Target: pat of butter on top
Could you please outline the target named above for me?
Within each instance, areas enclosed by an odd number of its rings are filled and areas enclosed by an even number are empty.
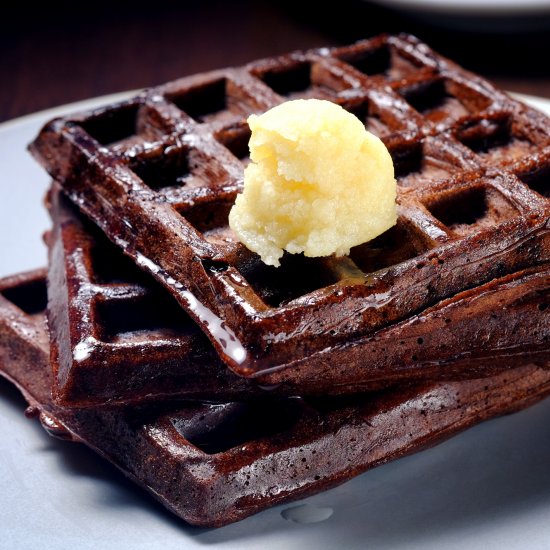
[[[279,266],[284,250],[290,253],[303,253],[309,257],[348,254],[351,247],[367,242],[395,225],[397,219],[396,202],[396,184],[392,159],[387,149],[380,139],[368,132],[358,118],[341,107],[328,101],[310,99],[289,101],[273,108],[260,116],[250,115],[248,122],[252,133],[249,144],[252,162],[245,168],[243,193],[238,195],[229,216],[230,227],[245,246],[258,254],[267,265]]]

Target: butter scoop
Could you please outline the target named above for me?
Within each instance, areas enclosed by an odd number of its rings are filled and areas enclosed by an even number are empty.
[[[248,120],[251,131],[250,145],[251,163],[245,168],[243,193],[238,195],[229,216],[229,225],[246,247],[257,253],[267,265],[279,266],[284,250],[310,257],[348,254],[351,247],[367,242],[396,224],[396,186],[393,163],[389,152],[380,139],[367,131],[359,119],[341,107],[328,101],[310,99],[289,101],[275,107],[260,116],[251,115]]]

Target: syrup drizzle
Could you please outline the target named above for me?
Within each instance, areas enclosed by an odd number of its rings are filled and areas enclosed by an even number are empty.
[[[161,267],[148,258],[137,252],[136,257],[136,262],[165,284],[176,289],[177,295],[184,304],[189,312],[205,330],[211,340],[220,352],[227,358],[229,362],[240,366],[246,362],[248,354],[246,350],[235,334],[226,324],[223,320],[201,302],[197,298],[193,293],[183,287],[184,286],[166,273]]]

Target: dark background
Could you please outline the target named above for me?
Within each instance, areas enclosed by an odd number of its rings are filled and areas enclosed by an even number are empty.
[[[240,64],[254,59],[295,49],[347,43],[383,32],[413,32],[441,52],[453,58],[466,67],[481,73],[506,89],[550,97],[550,14],[524,18],[515,16],[500,18],[489,15],[480,18],[445,16],[435,14],[409,15],[378,7],[360,0],[339,0],[330,4],[326,2],[274,1],[264,2],[224,1],[185,2],[167,1],[99,1],[93,2],[44,2],[41,7],[26,5],[3,7],[0,25],[0,121],[50,107],[99,95],[158,84],[177,77],[214,68]]]

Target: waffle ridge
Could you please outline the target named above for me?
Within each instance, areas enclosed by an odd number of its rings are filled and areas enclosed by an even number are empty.
[[[257,377],[264,383],[297,382],[312,376],[328,349],[359,356],[361,347],[373,334],[451,297],[498,278],[550,261],[549,219],[550,141],[549,119],[437,54],[413,37],[402,35],[394,37],[381,36],[346,47],[302,52],[182,79],[144,92],[133,99],[90,112],[51,121],[30,147],[32,151],[78,206],[98,224],[113,241],[165,286],[203,329],[227,364],[240,375]],[[285,100],[300,97],[315,97],[335,101],[359,116],[386,143],[394,160],[398,185],[398,224],[380,238],[353,249],[347,258],[309,258],[285,256],[278,272],[262,265],[258,258],[236,242],[227,225],[227,214],[242,183],[249,132],[245,120],[251,112],[261,112]]]
[[[66,199],[55,184],[49,194],[49,208],[55,226],[49,236],[50,263],[48,275],[49,297],[48,311],[54,400],[64,406],[83,407],[127,404],[169,398],[203,399],[214,403],[230,399],[246,400],[264,395],[337,395],[384,388],[403,381],[472,378],[493,374],[502,369],[547,359],[550,328],[545,321],[545,305],[550,298],[550,266],[533,268],[491,282],[469,292],[463,292],[408,320],[378,331],[362,349],[359,380],[369,370],[368,383],[357,383],[354,372],[336,352],[317,366],[315,379],[300,382],[286,381],[274,387],[259,387],[251,380],[239,377],[226,368],[204,335],[162,287],[140,270]],[[332,383],[336,372],[339,377],[338,384]],[[440,335],[446,328],[448,333],[444,340]],[[468,341],[468,350],[463,349],[463,341]]]
[[[550,392],[550,373],[546,364],[522,366],[489,378],[441,383],[428,383],[336,400],[326,399],[280,398],[246,403],[232,402],[213,404],[182,402],[163,402],[142,407],[74,409],[60,406],[52,402],[47,329],[44,315],[46,288],[44,270],[0,279],[0,374],[18,386],[29,403],[27,416],[37,416],[48,433],[56,437],[85,443],[146,489],[170,510],[192,524],[213,527],[239,520],[273,505],[304,497],[338,484],[377,465],[435,444],[456,433],[483,420],[522,409],[540,400]]]
[[[87,406],[136,403],[179,396],[189,399],[222,400],[251,398],[260,392],[255,384],[232,373],[220,360],[206,337],[166,291],[131,262],[60,193],[58,186],[54,186],[48,196],[49,209],[54,221],[53,229],[48,236],[50,263],[48,274],[48,317],[53,375],[53,397],[62,405]]]

